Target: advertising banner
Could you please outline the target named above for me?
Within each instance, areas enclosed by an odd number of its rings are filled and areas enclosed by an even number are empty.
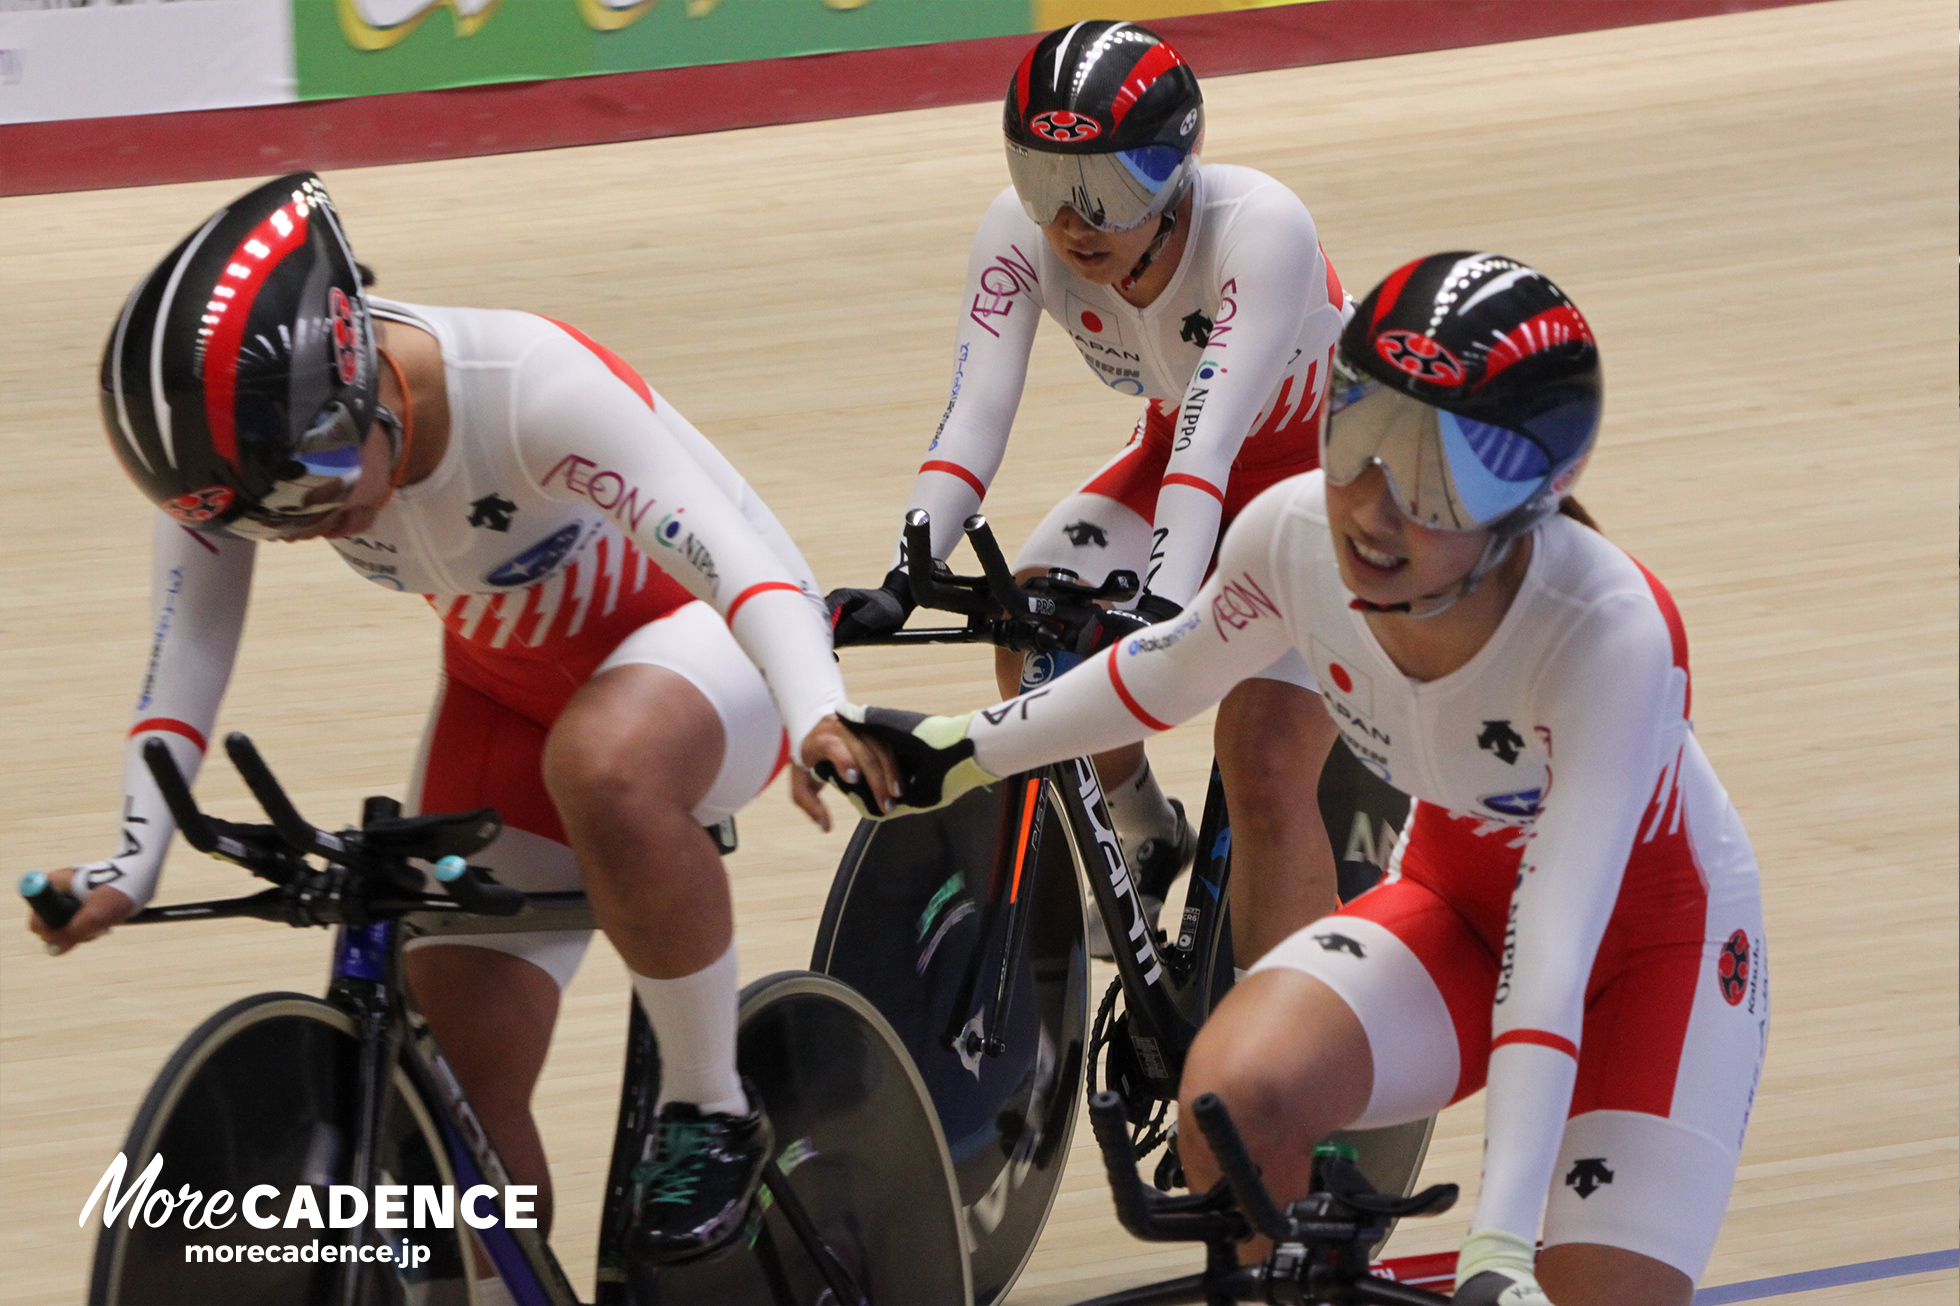
[[[1112,13],[1105,0],[292,0],[299,98],[311,99],[437,89],[472,84],[652,70],[1020,35]],[[1117,9],[1139,20],[1306,2],[1312,0],[1136,0]]]
[[[292,0],[0,0],[0,124],[247,106],[290,101],[295,95]]]

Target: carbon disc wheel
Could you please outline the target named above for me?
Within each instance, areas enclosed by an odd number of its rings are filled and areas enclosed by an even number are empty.
[[[1019,814],[1002,810],[1013,784],[977,790],[939,811],[879,823],[861,822],[841,862],[819,929],[811,968],[843,980],[868,998],[889,1021],[920,1070],[940,1119],[956,1173],[973,1270],[974,1300],[985,1306],[1005,1295],[1031,1255],[1060,1184],[1081,1091],[1088,1015],[1088,967],[1081,896],[1062,813],[1051,805],[1035,865],[1018,867],[996,855],[1003,838],[1016,838]],[[1005,1051],[996,1056],[949,1046],[949,1036],[975,1027],[999,977],[999,960],[1009,945],[1005,911],[988,909],[1012,895],[1018,869],[1021,891],[1033,895],[1005,1020],[999,1024]]]
[[[246,998],[215,1013],[187,1038],[154,1081],[124,1141],[126,1195],[158,1154],[164,1158],[140,1216],[129,1208],[98,1234],[88,1301],[106,1306],[263,1306],[336,1301],[341,1265],[319,1259],[319,1249],[344,1243],[352,1230],[282,1226],[297,1187],[309,1187],[323,1217],[330,1212],[328,1186],[347,1182],[355,1143],[359,1048],[351,1018],[318,998],[269,992]],[[402,1236],[431,1249],[428,1262],[409,1270],[393,1264],[361,1266],[360,1301],[415,1306],[469,1303],[468,1262],[456,1230],[407,1229]],[[388,1130],[376,1149],[376,1184],[447,1186],[455,1181],[438,1128],[417,1091],[397,1067]],[[223,1191],[241,1205],[248,1190],[263,1183],[278,1191],[259,1208],[282,1222],[263,1230],[242,1219],[239,1206],[212,1215],[219,1228],[186,1227],[186,1218],[203,1221],[208,1202]],[[187,1190],[204,1198],[187,1212],[173,1200],[167,1214],[155,1195]],[[91,1216],[100,1221],[106,1212],[106,1194]]]
[[[931,1102],[906,1050],[872,1004],[836,980],[808,972],[784,972],[757,980],[742,991],[737,1058],[740,1069],[759,1095],[774,1130],[777,1168],[828,1248],[869,1302],[889,1306],[913,1303],[968,1304],[973,1298],[951,1166]],[[837,1299],[767,1185],[736,1243],[702,1260],[658,1268],[641,1278],[640,1302],[748,1305],[832,1303]]]

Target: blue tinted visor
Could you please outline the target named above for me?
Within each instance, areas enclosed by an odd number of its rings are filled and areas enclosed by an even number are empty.
[[[1072,209],[1092,226],[1105,231],[1129,230],[1159,215],[1182,192],[1187,175],[1197,166],[1197,154],[1174,146],[1154,145],[1109,153],[1058,153],[1028,149],[1010,141],[1006,147],[1010,174],[1025,211],[1039,226],[1049,225],[1064,206]]]
[[[1322,441],[1322,464],[1330,481],[1345,486],[1374,465],[1382,466],[1399,507],[1410,519],[1434,529],[1466,530],[1485,528],[1528,502],[1548,486],[1553,464],[1546,450],[1529,435],[1436,408],[1371,380],[1364,380],[1336,393]]]

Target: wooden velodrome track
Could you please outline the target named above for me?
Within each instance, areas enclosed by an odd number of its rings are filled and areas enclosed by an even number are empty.
[[[1210,80],[1209,158],[1264,168],[1305,197],[1349,286],[1359,293],[1403,259],[1442,248],[1497,248],[1548,269],[1586,308],[1609,360],[1609,422],[1583,494],[1607,530],[1671,585],[1691,631],[1699,733],[1751,830],[1764,872],[1776,1002],[1770,1057],[1711,1284],[1948,1248],[1955,1244],[1955,67],[1952,5],[1936,0],[1839,2],[1469,50]],[[951,329],[972,224],[1005,178],[992,104],[621,145],[340,173],[328,178],[383,292],[410,300],[528,308],[573,322],[619,351],[722,446],[783,518],[828,586],[880,575],[911,475],[944,400]],[[134,278],[241,182],[0,200],[0,587],[0,700],[6,704],[0,851],[8,875],[106,854],[114,829],[118,759],[148,635],[148,516],[104,446],[90,389],[104,331]],[[218,1005],[262,988],[320,991],[327,939],[251,922],[128,931],[55,962],[16,927],[0,934],[0,1300],[78,1301],[91,1244],[75,1217],[154,1071],[189,1028]],[[316,821],[350,820],[365,792],[400,793],[434,675],[437,627],[423,606],[364,586],[324,548],[270,548],[222,727],[250,731]],[[626,985],[602,942],[573,986],[537,1105],[556,1168],[561,1259],[588,1292],[601,1169],[610,1137]],[[1065,339],[1041,334],[1017,437],[987,507],[1008,541],[1126,436],[1134,404],[1089,382]],[[803,964],[843,834],[814,834],[776,790],[745,812],[735,872],[744,976]],[[1194,1249],[1136,1245],[1115,1226],[1083,1129],[1065,1192],[1014,1300],[1054,1303],[1196,1267]],[[866,700],[955,709],[992,697],[985,657],[944,650],[845,656],[850,686]],[[1427,1173],[1474,1187],[1482,1110],[1474,1099],[1445,1115]],[[1952,1271],[1778,1300],[1953,1301]],[[1154,748],[1174,792],[1199,793],[1209,730],[1194,725]],[[210,897],[240,888],[241,874],[178,849],[163,897]],[[1397,1235],[1402,1253],[1453,1247],[1470,1213],[1469,1193],[1455,1213]],[[201,790],[220,813],[250,811],[237,779],[219,764]]]

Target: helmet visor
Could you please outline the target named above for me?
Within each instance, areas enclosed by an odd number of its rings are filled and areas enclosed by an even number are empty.
[[[1468,530],[1486,527],[1528,502],[1546,486],[1552,465],[1544,449],[1526,435],[1431,406],[1368,378],[1336,394],[1322,441],[1321,462],[1331,483],[1346,486],[1373,465],[1381,465],[1400,510],[1412,520],[1435,529]]]
[[[245,514],[224,527],[234,535],[257,540],[289,539],[319,526],[353,495],[363,475],[363,452],[367,433],[358,429],[356,419],[346,405],[336,401],[325,408],[299,442],[279,481]]]
[[[1193,154],[1173,146],[1155,145],[1108,153],[1064,154],[1029,149],[1010,141],[1006,144],[1010,176],[1028,217],[1046,227],[1064,206],[1069,207],[1092,226],[1105,231],[1129,230],[1161,214],[1180,188]]]

